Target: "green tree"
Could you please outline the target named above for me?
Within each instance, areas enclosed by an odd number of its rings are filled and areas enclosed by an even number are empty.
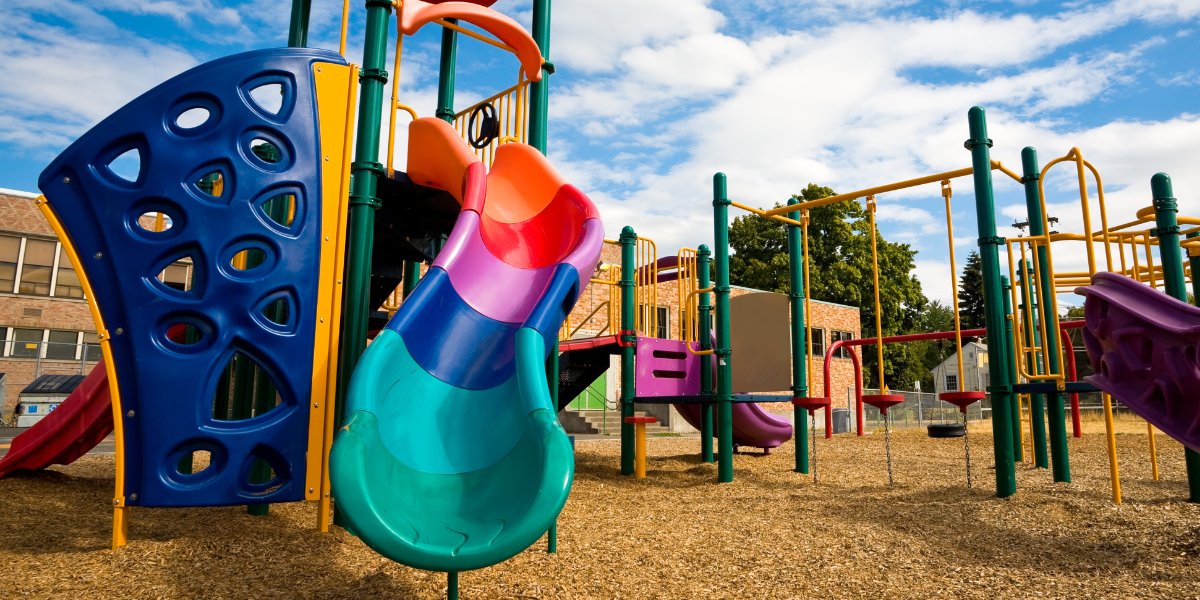
[[[922,383],[922,389],[928,391],[934,390],[932,376],[930,371],[955,352],[955,343],[953,339],[946,340],[934,340],[915,342],[922,354],[922,373],[919,378]],[[932,332],[939,331],[953,331],[953,308],[933,299],[926,306],[920,317],[919,330]]]
[[[984,289],[981,257],[977,250],[971,250],[959,280],[958,300],[961,328],[966,329],[981,328],[985,327]]]
[[[809,254],[810,291],[814,299],[859,307],[863,337],[873,336],[875,331],[875,313],[869,226],[865,208],[859,202],[842,202],[810,211]],[[730,228],[730,245],[733,252],[730,269],[732,283],[775,292],[788,292],[789,272],[786,239],[786,226],[773,220],[748,215],[735,219]],[[880,274],[881,323],[884,336],[918,330],[921,315],[927,301],[913,273],[916,253],[909,245],[889,242],[879,235],[877,239]],[[889,387],[908,390],[924,373],[924,349],[911,344],[886,346],[884,367]],[[865,380],[868,386],[877,386],[876,352],[863,349],[862,354]],[[800,195],[802,200],[809,201],[833,195],[831,188],[810,184]]]

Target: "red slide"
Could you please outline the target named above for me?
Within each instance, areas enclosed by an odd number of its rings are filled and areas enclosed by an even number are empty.
[[[70,464],[101,442],[113,429],[113,423],[108,383],[104,362],[100,361],[84,380],[56,409],[26,431],[14,438],[9,451],[0,461],[0,479],[15,472],[40,470],[54,464]]]

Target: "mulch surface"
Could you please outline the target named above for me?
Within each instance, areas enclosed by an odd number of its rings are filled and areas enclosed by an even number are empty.
[[[779,598],[820,597],[931,598],[1059,597],[1200,598],[1200,504],[1188,504],[1182,446],[1158,435],[1161,481],[1151,481],[1145,426],[1132,421],[1122,424],[1118,442],[1125,504],[1111,503],[1104,437],[1093,422],[1082,439],[1070,441],[1073,484],[1055,484],[1049,471],[1018,464],[1018,495],[1008,499],[995,499],[989,425],[971,429],[974,489],[966,488],[962,439],[931,439],[915,429],[892,434],[895,486],[887,486],[882,433],[817,440],[818,483],[793,471],[794,455],[790,445],[765,456],[735,456],[736,482],[717,486],[715,466],[697,460],[697,438],[650,439],[649,478],[640,481],[617,474],[619,443],[611,440],[578,443],[576,484],[559,524],[558,554],[546,555],[542,542],[506,563],[461,575],[462,598]],[[321,534],[315,530],[316,507],[300,503],[272,507],[269,517],[248,516],[242,508],[133,509],[128,548],[109,551],[113,464],[109,456],[87,456],[72,465],[0,481],[0,598],[436,598],[445,594],[445,575],[414,570],[383,559],[347,533]]]

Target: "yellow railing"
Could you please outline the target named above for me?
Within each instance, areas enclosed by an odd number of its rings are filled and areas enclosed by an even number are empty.
[[[482,149],[475,149],[476,154],[485,164],[490,166],[495,156],[496,149],[503,143],[514,142],[526,143],[527,139],[528,105],[528,90],[529,82],[521,71],[517,84],[488,97],[454,115],[453,127],[467,140],[473,135],[478,139],[483,123],[479,119],[474,125],[474,131],[469,131],[471,113],[484,104],[490,104],[495,108],[500,127],[499,136]]]
[[[697,293],[698,257],[697,250],[693,248],[681,248],[677,254],[677,295],[679,299],[678,316],[678,339],[687,342],[697,341],[699,334],[698,320],[699,306]]]
[[[1052,315],[1052,328],[1047,320],[1032,310],[1033,306],[1042,304],[1037,295],[1042,283],[1038,249],[1049,247],[1049,235],[1009,238],[1007,243],[1011,300],[1014,312],[1012,320],[1016,375],[1029,381],[1044,380],[1056,382],[1061,387],[1065,381],[1062,373],[1052,373],[1050,355],[1045,350],[1048,332],[1058,333],[1058,311],[1053,308],[1044,312]],[[1041,342],[1036,345],[1027,344],[1025,339],[1028,330],[1035,328]],[[1032,359],[1034,364],[1041,363],[1043,374],[1031,373],[1024,358]],[[1058,365],[1065,365],[1062,344],[1056,344]],[[1020,248],[1019,258],[1014,252],[1014,245]],[[1017,277],[1019,268],[1021,277]]]
[[[636,241],[635,250],[635,263],[637,267],[634,274],[635,292],[635,329],[649,336],[655,336],[658,330],[658,288],[657,247],[653,240],[639,236]]]

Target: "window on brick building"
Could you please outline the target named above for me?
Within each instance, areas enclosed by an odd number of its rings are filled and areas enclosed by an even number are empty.
[[[97,333],[84,332],[83,337],[83,352],[84,360],[89,361],[99,361],[102,356],[102,352],[98,335]]]
[[[20,276],[19,293],[32,295],[49,296],[51,287],[54,261],[57,248],[56,242],[44,240],[27,239],[22,264]]]
[[[44,358],[58,360],[72,360],[76,358],[76,353],[78,346],[78,331],[49,330]]]
[[[854,336],[853,332],[845,331],[838,331],[836,330],[831,332],[831,342],[846,341],[853,340]],[[835,355],[838,358],[842,358],[846,359],[850,358],[850,352],[848,348],[843,345],[836,350]]]
[[[812,356],[818,358],[824,357],[825,351],[825,329],[815,329],[810,327],[808,330],[809,339],[811,340],[811,348]]]
[[[10,293],[14,291],[16,280],[16,272],[20,249],[20,238],[6,235],[0,235],[0,292]]]
[[[669,316],[669,308],[660,306],[656,308],[657,319],[655,337],[663,339],[667,339],[670,337]]]
[[[37,329],[12,328],[10,338],[6,348],[8,356],[23,358],[36,358],[42,341],[44,329]]]
[[[57,276],[55,279],[55,287],[54,296],[66,298],[75,298],[82,299],[84,296],[82,285],[75,270],[72,266],[65,250],[60,247],[59,266]]]

